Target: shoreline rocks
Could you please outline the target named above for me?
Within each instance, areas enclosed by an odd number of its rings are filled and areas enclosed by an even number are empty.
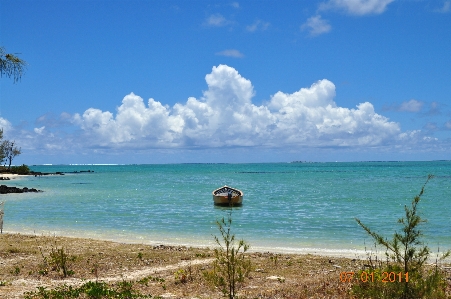
[[[43,192],[42,190],[38,190],[34,188],[29,188],[25,187],[21,188],[15,187],[9,187],[5,185],[0,185],[0,194],[16,193],[20,193],[37,192]]]
[[[37,190],[39,189],[25,187],[21,188],[17,187],[11,187],[4,185],[0,185],[0,194],[18,193],[39,192],[44,192],[41,190]],[[80,170],[82,171],[64,172],[57,172],[53,173],[39,172],[30,171],[29,175],[35,176],[35,177],[39,176],[50,175],[63,175],[66,173],[92,173],[95,171],[89,170]],[[10,178],[1,176],[0,181],[6,180],[10,180]]]
[[[86,173],[92,173],[95,171],[89,170],[79,170],[81,171],[63,172],[56,172],[52,173],[46,172],[40,172],[30,171],[29,175],[34,175],[35,177],[39,176],[52,175],[60,175],[69,174]]]

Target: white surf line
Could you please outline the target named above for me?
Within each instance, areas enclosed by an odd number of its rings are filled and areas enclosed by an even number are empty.
[[[132,271],[127,270],[126,274],[113,276],[101,277],[94,279],[84,279],[72,278],[60,280],[42,279],[43,280],[29,279],[18,279],[11,282],[11,286],[20,286],[20,292],[34,291],[38,286],[47,287],[56,287],[64,284],[74,286],[79,286],[89,281],[110,282],[115,282],[125,280],[136,280],[142,278],[161,272],[178,269],[185,266],[207,264],[214,260],[214,258],[209,259],[204,259],[188,260],[175,264],[168,265],[166,266],[146,268]]]

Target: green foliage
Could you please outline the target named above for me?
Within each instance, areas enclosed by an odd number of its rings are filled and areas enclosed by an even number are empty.
[[[218,288],[231,299],[236,298],[236,293],[246,277],[251,272],[251,263],[249,259],[245,257],[245,252],[248,250],[249,246],[244,240],[240,240],[237,245],[235,239],[235,235],[231,233],[232,218],[230,211],[227,221],[223,218],[219,221],[216,222],[221,235],[221,241],[216,235],[214,238],[219,247],[215,249],[215,259],[212,270],[204,272],[204,277]]]
[[[148,282],[150,281],[155,282],[160,282],[158,283],[163,284],[165,281],[165,279],[157,277],[147,276],[138,281],[138,283],[148,286]]]
[[[118,283],[112,287],[104,282],[95,281],[97,282],[90,281],[85,283],[79,287],[75,287],[66,285],[61,286],[54,289],[48,290],[44,287],[38,287],[38,291],[24,293],[26,299],[55,299],[78,298],[85,298],[100,299],[107,298],[130,299],[151,298],[151,295],[144,295],[133,289],[133,282],[123,281]]]
[[[278,260],[278,256],[276,255],[274,256],[270,256],[270,259],[274,262],[274,266],[278,267],[277,266]]]
[[[59,272],[62,271],[63,277],[71,276],[75,273],[70,268],[70,263],[75,261],[76,257],[68,254],[67,250],[64,249],[64,247],[58,248],[55,244],[55,247],[52,246],[51,250],[48,256],[45,255],[42,250],[42,247],[38,246],[43,259],[43,263],[38,271],[39,275],[47,275],[49,271],[49,266],[51,270]]]
[[[75,256],[70,256],[64,249],[64,247],[58,248],[54,248],[52,247],[50,254],[50,263],[55,271],[62,271],[64,277],[70,276],[74,274],[74,272],[73,271],[69,269],[69,263],[74,261],[75,260]]]
[[[30,170],[28,166],[24,164],[20,166],[12,166],[10,172],[14,174],[24,175],[28,175],[30,172]]]
[[[0,76],[6,75],[9,78],[13,77],[13,82],[15,83],[20,80],[25,71],[27,64],[25,61],[12,54],[6,53],[6,49],[4,47],[0,47]]]
[[[13,159],[17,156],[21,154],[21,148],[19,148],[15,145],[15,141],[3,140],[2,142],[3,136],[3,128],[1,128],[0,131],[0,163],[2,163],[6,160],[9,164],[7,171],[11,171],[11,164]],[[3,166],[0,170],[2,172],[6,172]]]
[[[174,274],[176,282],[185,283],[188,281],[188,272],[186,270],[182,269],[178,269]]]
[[[437,266],[432,270],[425,269],[425,263],[430,255],[430,249],[421,241],[422,232],[419,228],[419,224],[427,222],[418,215],[418,204],[424,192],[424,189],[428,181],[434,177],[429,175],[419,194],[414,197],[410,207],[405,206],[405,217],[399,218],[397,222],[403,225],[401,232],[395,232],[392,240],[388,240],[365,225],[358,219],[356,219],[357,223],[373,238],[376,244],[384,247],[386,256],[386,262],[376,261],[375,265],[369,256],[371,270],[365,270],[369,276],[372,272],[374,276],[374,281],[370,282],[364,282],[360,281],[353,286],[353,294],[361,298],[401,298],[405,299],[418,298],[445,298],[445,293],[446,283],[444,274]],[[382,282],[384,272],[389,273],[402,273],[401,276],[408,272],[408,281],[405,279],[400,282]],[[450,255],[450,251],[446,251],[439,260],[444,259]],[[358,275],[362,275],[361,271]]]
[[[0,145],[0,150],[2,159],[2,163],[5,158],[8,163],[8,169],[10,172],[11,168],[11,164],[13,159],[17,156],[21,154],[21,148],[19,148],[15,145],[15,141],[4,140]]]

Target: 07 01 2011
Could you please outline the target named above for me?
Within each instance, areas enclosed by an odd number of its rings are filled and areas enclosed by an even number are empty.
[[[370,272],[362,271],[359,278],[355,272],[341,272],[339,277],[341,282],[351,282],[355,281],[368,282],[374,282],[375,278],[375,272]],[[383,272],[380,278],[383,283],[405,282],[409,282],[408,272],[403,273],[403,272]]]

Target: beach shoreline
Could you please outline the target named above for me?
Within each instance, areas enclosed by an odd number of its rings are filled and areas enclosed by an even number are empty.
[[[0,235],[0,298],[9,299],[23,299],[26,292],[34,292],[39,287],[54,289],[63,285],[77,287],[89,281],[105,283],[113,287],[120,282],[129,281],[140,293],[167,298],[223,298],[222,292],[205,281],[205,272],[212,270],[215,252],[212,248],[205,248],[163,245],[131,244],[85,238],[54,236],[43,236],[5,233]],[[242,285],[238,295],[244,298],[286,298],[290,297],[309,298],[333,298],[338,299],[353,298],[351,294],[352,283],[343,282],[342,273],[356,273],[366,268],[367,260],[309,254],[283,254],[271,252],[246,252],[246,258],[252,263],[252,269],[248,277]],[[67,256],[67,269],[71,271],[71,275],[64,277],[60,269],[53,262],[52,253],[60,250]],[[185,277],[182,281],[179,273],[184,273]]]
[[[92,235],[88,233],[80,231],[76,232],[34,231],[35,232],[14,230],[12,231],[8,230],[3,233],[12,234],[18,234],[33,237],[37,236],[54,237],[89,239],[125,244],[141,244],[151,246],[157,246],[161,245],[168,246],[174,246],[191,247],[203,249],[207,249],[217,246],[212,236],[211,240],[200,244],[199,241],[189,240],[191,241],[186,240],[178,242],[174,241],[131,238],[113,238],[100,235]],[[262,253],[285,254],[309,254],[327,257],[331,257],[355,259],[365,259],[368,252],[362,249],[325,248],[303,247],[296,247],[264,246],[253,245],[253,243],[246,240],[250,244],[249,252]]]
[[[382,260],[386,257],[385,252],[380,247],[377,251],[370,248],[364,249],[348,249],[316,248],[302,247],[294,248],[267,246],[253,246],[253,243],[248,243],[249,246],[248,253],[261,253],[287,255],[313,255],[328,258],[340,258],[363,261],[368,259],[368,256],[376,257]],[[3,234],[20,235],[33,238],[38,237],[50,237],[59,238],[78,239],[93,240],[101,242],[108,242],[127,245],[161,246],[178,247],[183,247],[203,249],[209,250],[218,246],[213,240],[207,244],[202,244],[194,242],[179,242],[143,240],[117,238],[113,238],[94,236],[85,236],[81,233],[75,234],[58,234],[50,231],[46,232],[36,233],[17,231],[5,231],[4,229]],[[437,252],[432,247],[434,254],[428,259],[428,263],[433,264],[436,259],[437,254],[439,256],[445,252],[441,251]],[[451,257],[447,257],[443,262],[451,264]]]
[[[0,180],[4,180],[19,179],[30,176],[31,175],[23,175],[7,173],[0,173],[0,178],[3,178],[1,179]]]
[[[63,285],[79,285],[85,281],[101,280],[113,284],[124,279],[137,281],[150,277],[158,277],[164,284],[158,283],[146,286],[135,284],[140,290],[156,296],[186,298],[199,297],[222,298],[222,294],[204,282],[203,273],[211,267],[215,255],[212,248],[205,248],[165,245],[131,244],[85,238],[54,236],[43,236],[6,233],[0,235],[0,283],[0,298],[24,298],[24,292],[36,291],[38,286],[53,288]],[[263,295],[270,296],[279,292],[292,292],[307,288],[313,293],[318,292],[325,281],[333,281],[332,292],[340,298],[348,298],[346,295],[350,286],[339,281],[340,271],[351,270],[356,271],[364,266],[362,260],[307,254],[286,254],[253,251],[246,254],[254,265],[251,277],[244,286],[242,295],[251,296]],[[50,252],[61,247],[68,255],[76,257],[68,266],[75,272],[71,277],[63,277],[46,264],[50,260]],[[191,273],[192,281],[182,284],[176,278],[177,271],[185,271]]]

